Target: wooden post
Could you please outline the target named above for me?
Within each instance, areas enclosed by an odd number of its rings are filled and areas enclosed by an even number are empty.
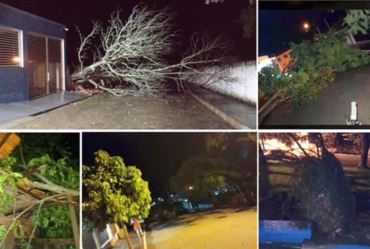
[[[70,215],[72,226],[73,235],[76,248],[76,249],[80,249],[80,240],[79,231],[79,227],[76,214],[76,211],[72,203],[73,203],[72,197],[68,195],[69,196],[67,196],[70,213]]]
[[[143,245],[143,249],[147,249],[146,233],[147,232],[144,232],[142,237]]]
[[[125,223],[123,226],[123,227],[127,241],[129,249],[133,249],[133,246],[132,246],[128,231]]]

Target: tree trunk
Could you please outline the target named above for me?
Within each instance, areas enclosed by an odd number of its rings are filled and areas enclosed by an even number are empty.
[[[262,199],[268,195],[269,184],[268,179],[268,168],[265,156],[262,148],[260,144],[259,147],[259,190],[260,196]]]
[[[125,223],[123,226],[123,227],[127,241],[129,249],[133,249],[133,248],[129,235],[126,225]]]
[[[368,168],[368,154],[370,146],[370,134],[368,133],[363,133],[362,135],[361,148],[361,152],[360,167],[363,168]]]

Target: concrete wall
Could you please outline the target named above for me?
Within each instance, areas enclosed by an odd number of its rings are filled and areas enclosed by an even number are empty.
[[[28,99],[27,76],[27,36],[27,32],[32,32],[61,39],[65,39],[65,27],[62,25],[48,20],[17,9],[4,4],[0,3],[0,26],[18,29],[23,31],[23,41],[24,67],[0,67],[0,102],[8,102],[19,101]]]
[[[256,61],[250,61],[244,63],[236,64],[233,66],[225,69],[224,73],[222,78],[205,85],[203,84],[209,79],[209,75],[193,77],[190,81],[198,85],[203,85],[203,86],[207,88],[252,104],[257,104],[257,98],[258,86],[256,70]],[[214,66],[209,68],[205,68],[204,71],[212,73],[213,72],[223,70]]]

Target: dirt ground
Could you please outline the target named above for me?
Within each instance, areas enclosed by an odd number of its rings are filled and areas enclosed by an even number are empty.
[[[161,98],[149,96],[141,97],[128,96],[122,97],[116,97],[106,93],[102,93],[72,104],[32,117],[16,120],[7,124],[0,126],[0,128],[39,129],[145,129],[231,129],[231,127],[220,118],[211,112],[187,94],[173,94],[165,96]]]

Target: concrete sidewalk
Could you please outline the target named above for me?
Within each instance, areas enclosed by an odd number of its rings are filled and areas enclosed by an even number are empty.
[[[18,102],[10,103],[6,103],[0,104],[0,124],[4,124],[12,121],[17,119],[24,118],[46,112],[65,105],[88,97],[88,95],[72,92],[58,92],[54,94],[48,95],[34,100]]]
[[[216,114],[220,117],[226,122],[233,127],[237,129],[256,129],[256,107],[244,102],[215,92],[204,88],[202,88],[193,84],[189,84],[188,89],[191,95],[197,100],[210,110]]]

